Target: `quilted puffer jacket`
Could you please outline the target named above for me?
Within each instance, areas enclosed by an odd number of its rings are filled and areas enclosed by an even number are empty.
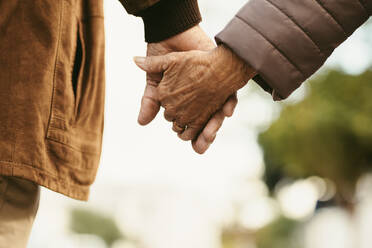
[[[273,94],[275,100],[285,99],[308,78],[321,67],[334,50],[372,15],[372,0],[251,0],[245,5],[223,31],[216,36],[216,40],[228,46],[258,72],[258,76],[253,79],[265,90]]]

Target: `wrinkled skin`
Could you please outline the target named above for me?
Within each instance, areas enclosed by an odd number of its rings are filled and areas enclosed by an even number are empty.
[[[156,89],[158,99],[165,110],[164,114],[166,119],[175,123],[174,130],[178,132],[181,139],[186,140],[195,140],[210,118],[222,108],[231,95],[244,86],[255,74],[254,70],[248,66],[230,50],[222,45],[209,51],[191,51],[187,52],[171,53],[164,56],[156,56],[144,58],[138,57],[135,60],[137,65],[148,73],[163,73],[161,80]]]
[[[156,56],[165,55],[174,52],[179,52],[193,50],[209,51],[214,49],[215,46],[211,39],[207,36],[199,26],[196,26],[188,30],[167,40],[157,43],[149,43],[147,49],[147,56]],[[225,117],[231,117],[237,103],[237,99],[234,91],[228,98],[224,105],[219,109],[199,131],[198,136],[195,136],[192,142],[193,149],[198,153],[203,154],[214,140],[217,132],[222,125]],[[160,110],[160,104],[157,87],[161,80],[163,73],[161,72],[147,72],[147,82],[144,94],[142,100],[140,113],[137,121],[142,125],[146,125],[152,121]],[[173,124],[173,131],[177,132],[180,136],[180,137],[184,139],[182,133],[184,128],[179,126],[175,121]]]

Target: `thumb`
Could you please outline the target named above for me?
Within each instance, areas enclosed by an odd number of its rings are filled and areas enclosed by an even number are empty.
[[[142,57],[136,57],[138,56],[134,57],[134,61],[138,67],[148,73],[161,73],[165,71],[168,67],[169,60],[167,56],[162,56]]]
[[[156,88],[159,80],[161,79],[156,79],[156,74],[147,74],[147,82],[143,97],[142,98],[140,112],[138,118],[138,123],[141,125],[146,125],[152,121],[156,116],[159,111],[160,107],[160,103],[158,100],[157,94],[157,90]]]

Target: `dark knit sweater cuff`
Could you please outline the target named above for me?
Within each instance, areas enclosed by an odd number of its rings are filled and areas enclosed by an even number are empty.
[[[161,1],[138,14],[140,16],[143,18],[145,29],[145,38],[146,42],[150,43],[159,42],[169,38],[185,31],[200,23],[201,17],[199,9],[197,0],[161,0]]]

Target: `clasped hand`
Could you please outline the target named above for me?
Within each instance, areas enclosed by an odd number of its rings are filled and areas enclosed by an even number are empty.
[[[249,69],[245,63],[226,47],[219,46],[211,50],[205,51],[196,50],[179,52],[163,53],[163,56],[154,56],[150,53],[148,57],[136,57],[135,62],[140,68],[147,72],[148,78],[147,86],[151,88],[151,92],[146,92],[142,102],[141,112],[146,111],[145,105],[156,105],[158,102],[165,109],[164,114],[165,119],[173,123],[173,129],[181,139],[186,141],[191,140],[195,151],[203,154],[213,141],[217,132],[226,116],[231,116],[236,104],[236,91],[245,85],[249,79],[253,76],[253,71]],[[159,106],[153,106],[153,113],[147,114],[140,113],[139,120],[140,124],[146,124],[153,119],[159,110]],[[149,116],[148,120],[144,120]]]

